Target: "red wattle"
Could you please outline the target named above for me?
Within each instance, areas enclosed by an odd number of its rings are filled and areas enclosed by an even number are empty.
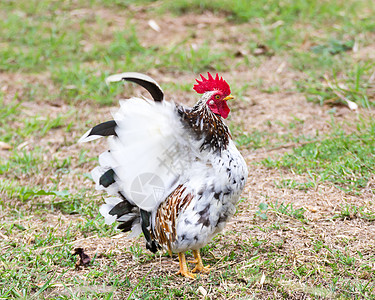
[[[219,101],[221,102],[217,103],[217,107],[220,115],[225,119],[228,117],[230,110],[228,106],[226,101]]]

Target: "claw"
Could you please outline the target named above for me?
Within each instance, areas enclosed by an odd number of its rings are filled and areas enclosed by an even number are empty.
[[[193,250],[193,254],[195,258],[195,260],[194,261],[190,261],[191,263],[195,263],[196,265],[194,269],[190,272],[194,273],[198,272],[207,274],[207,273],[211,272],[210,271],[209,265],[205,267],[203,264],[200,254],[199,250]]]
[[[187,267],[186,260],[184,253],[178,253],[180,269],[176,274],[177,275],[181,275],[188,278],[192,279],[196,279],[196,275],[189,271]]]
[[[176,274],[177,275],[181,275],[188,278],[195,280],[196,279],[196,275],[191,272],[187,270],[184,270],[186,271],[180,269]]]
[[[190,272],[194,273],[198,272],[208,274],[210,271],[211,270],[209,265],[205,266],[197,264],[193,270]]]

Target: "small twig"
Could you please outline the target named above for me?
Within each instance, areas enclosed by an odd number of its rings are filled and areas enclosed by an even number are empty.
[[[217,259],[213,252],[211,251],[209,251],[209,254],[216,260]]]
[[[324,75],[324,79],[325,79],[328,85],[337,96],[342,100],[347,103],[348,107],[352,110],[356,110],[358,109],[358,105],[354,102],[345,97],[345,96],[333,87],[333,86],[326,75]]]
[[[370,83],[374,81],[375,79],[375,70],[370,77],[368,81]]]
[[[7,240],[9,237],[5,235],[0,232],[0,237],[4,239],[5,240]]]

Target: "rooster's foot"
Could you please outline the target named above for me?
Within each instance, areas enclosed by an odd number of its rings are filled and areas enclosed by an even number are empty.
[[[199,250],[193,250],[193,254],[195,258],[195,260],[194,261],[190,261],[188,262],[196,264],[195,268],[192,271],[192,273],[200,272],[201,273],[206,273],[206,274],[210,272],[210,266],[204,266],[201,258]]]
[[[187,267],[186,260],[184,253],[178,253],[180,269],[176,274],[177,275],[181,275],[188,278],[192,279],[196,279],[196,275],[189,271]]]

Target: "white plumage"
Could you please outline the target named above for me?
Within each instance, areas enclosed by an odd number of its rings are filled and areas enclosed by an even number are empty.
[[[127,198],[131,199],[139,207],[147,211],[152,211],[157,208],[162,200],[171,193],[171,187],[179,175],[173,172],[174,166],[177,162],[184,162],[185,158],[182,151],[181,138],[184,132],[175,115],[173,105],[167,102],[160,103],[148,101],[138,98],[132,98],[128,100],[120,102],[121,109],[113,115],[117,125],[116,130],[118,138],[114,138],[109,140],[111,155],[117,165],[114,170],[118,178],[117,182]],[[142,180],[143,174],[156,174],[161,180],[166,192],[158,197],[150,197],[154,192],[154,186],[149,182],[142,182],[142,195],[135,197],[131,186],[138,179]],[[172,158],[169,154],[170,148],[176,148],[175,154]]]

